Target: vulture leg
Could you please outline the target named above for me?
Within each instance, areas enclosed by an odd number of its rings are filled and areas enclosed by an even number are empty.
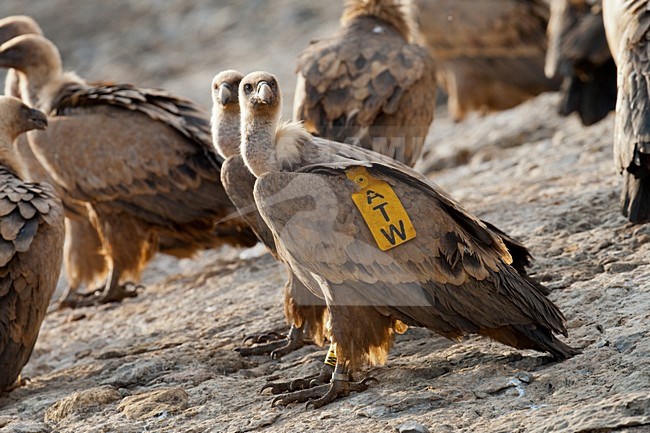
[[[113,265],[110,270],[109,276],[107,280],[103,295],[99,296],[97,300],[100,304],[112,302],[119,302],[126,298],[137,297],[137,288],[142,288],[143,286],[135,284],[131,282],[127,282],[123,284],[119,284],[119,279],[121,272],[117,266]]]
[[[113,302],[119,302],[126,298],[136,297],[138,289],[142,289],[143,285],[138,285],[131,282],[126,282],[119,285],[119,280],[121,273],[118,267],[114,265],[109,265],[110,271],[105,286],[89,293],[73,293],[66,297],[60,304],[60,308],[77,308],[103,304]]]
[[[14,390],[22,387],[27,385],[27,383],[31,381],[28,377],[24,377],[21,375],[19,375],[15,382],[10,386],[4,389],[3,392],[8,393]]]
[[[287,335],[275,340],[261,344],[257,344],[251,347],[245,347],[234,349],[244,356],[261,355],[270,354],[273,359],[278,359],[287,354],[304,346],[306,342],[303,336],[303,328],[292,325]],[[266,333],[256,336],[252,336],[246,337],[245,341],[250,340],[254,342],[259,341],[268,341],[268,339],[281,334],[273,333]]]
[[[322,368],[320,372],[315,374],[289,381],[281,382],[272,382],[265,385],[260,391],[260,393],[267,389],[270,389],[272,394],[276,395],[287,392],[293,392],[301,390],[313,388],[330,382],[334,368],[335,367],[325,364]]]
[[[337,362],[330,384],[326,384],[280,396],[274,398],[271,405],[279,404],[284,406],[293,403],[298,403],[307,402],[306,406],[316,409],[324,406],[334,401],[339,397],[346,397],[352,392],[361,392],[366,390],[371,383],[378,383],[377,379],[370,377],[364,379],[358,382],[352,382],[346,368],[342,363]]]

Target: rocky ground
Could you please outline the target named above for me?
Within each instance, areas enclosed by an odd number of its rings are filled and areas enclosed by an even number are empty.
[[[650,226],[630,226],[618,213],[618,191],[621,181],[613,167],[611,151],[613,116],[587,129],[574,118],[564,119],[553,114],[558,95],[547,94],[510,111],[455,124],[441,114],[434,123],[420,168],[473,212],[523,240],[535,256],[533,272],[554,290],[551,297],[563,310],[568,320],[569,344],[582,348],[584,353],[562,363],[550,363],[544,355],[514,350],[476,337],[455,344],[425,330],[413,329],[399,337],[386,366],[363,372],[379,379],[378,385],[318,410],[307,410],[301,405],[271,409],[271,395],[256,392],[270,380],[300,377],[319,370],[326,350],[307,346],[277,361],[264,357],[242,358],[233,350],[246,334],[283,329],[281,290],[285,277],[282,267],[260,248],[242,251],[229,248],[201,253],[196,259],[178,261],[160,255],[146,271],[146,291],[118,305],[52,312],[46,319],[32,359],[23,371],[32,381],[0,399],[0,432],[210,432],[395,431],[412,420],[434,432],[650,432]],[[339,9],[326,2],[289,1],[178,1],[168,10],[149,8],[169,3],[153,0],[104,2],[42,1],[2,0],[0,16],[21,12],[35,15],[71,61],[66,62],[94,80],[107,78],[165,87],[208,104],[204,90],[214,72],[227,67],[275,70],[290,94],[294,57],[310,38],[335,29]]]

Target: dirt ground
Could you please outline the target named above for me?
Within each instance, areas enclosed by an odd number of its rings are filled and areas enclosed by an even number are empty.
[[[32,382],[0,398],[0,432],[211,432],[396,431],[412,420],[435,432],[650,432],[650,226],[630,226],[617,210],[620,181],[612,160],[613,116],[587,129],[574,118],[562,119],[555,114],[556,94],[546,94],[512,110],[455,124],[441,113],[433,123],[424,159],[419,167],[468,209],[523,241],[535,256],[533,272],[553,290],[551,297],[568,317],[569,344],[584,349],[582,354],[561,363],[552,363],[542,354],[512,349],[477,337],[456,344],[419,328],[399,336],[386,366],[363,372],[379,379],[379,384],[318,410],[306,410],[303,405],[271,409],[271,395],[257,391],[270,380],[301,377],[319,370],[326,350],[307,346],[277,361],[263,356],[243,358],[233,350],[246,334],[283,329],[281,289],[285,279],[284,270],[262,248],[210,250],[181,262],[161,255],[147,268],[142,295],[118,305],[53,312],[46,318],[35,351],[24,372]],[[2,0],[0,16],[24,12],[35,16],[64,52],[64,63],[91,79],[107,79],[168,88],[208,105],[210,77],[223,68],[266,69],[276,72],[287,96],[291,94],[294,57],[313,37],[331,32],[337,25],[339,7],[326,2],[296,0],[252,1],[180,1],[162,10],[163,0],[94,2]]]

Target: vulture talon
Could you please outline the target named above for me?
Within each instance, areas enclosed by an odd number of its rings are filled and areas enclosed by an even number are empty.
[[[248,335],[243,339],[242,344],[245,344],[249,342],[253,344],[262,344],[286,338],[284,334],[274,331],[268,332],[256,335]]]
[[[255,345],[251,347],[242,347],[234,349],[243,356],[262,355],[269,354],[272,359],[279,360],[281,357],[298,349],[305,345],[305,340],[302,334],[302,329],[298,328],[292,326],[287,335],[277,340]],[[274,333],[263,334],[266,335],[272,335],[274,334],[279,336],[282,334]]]
[[[334,368],[326,364],[325,364],[319,373],[313,374],[305,377],[283,382],[274,382],[266,384],[260,391],[260,393],[267,389],[271,389],[272,394],[280,394],[286,392],[295,392],[320,386],[326,384],[331,380],[333,369]]]
[[[326,394],[330,387],[330,385],[319,385],[321,386],[306,389],[286,394],[281,395],[274,398],[271,403],[271,407],[273,407],[277,404],[284,406],[286,406],[292,403],[301,403],[310,401],[313,399],[318,398]]]

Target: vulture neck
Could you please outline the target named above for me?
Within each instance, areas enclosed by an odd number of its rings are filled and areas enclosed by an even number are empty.
[[[70,72],[63,73],[60,66],[49,69],[41,68],[26,74],[18,70],[20,94],[24,102],[33,107],[39,109],[48,115],[52,108],[52,103],[63,86],[69,83],[85,84],[85,82],[75,74]]]
[[[6,74],[4,90],[4,95],[9,96],[13,96],[17,98],[22,99],[20,95],[20,84],[17,71],[14,69],[8,69]]]
[[[225,159],[231,156],[239,155],[240,151],[241,136],[240,121],[240,114],[238,109],[233,108],[215,107],[212,118],[211,125],[212,136],[214,145],[218,153]]]
[[[406,0],[346,0],[343,13],[340,21],[343,26],[350,24],[361,17],[372,17],[385,22],[395,28],[406,41],[412,40],[414,26],[412,22],[411,16],[405,13],[406,4]]]
[[[257,177],[267,172],[274,171],[281,171],[281,166],[277,157],[275,142],[275,133],[279,120],[279,113],[270,115],[256,115],[247,111],[242,117],[241,128],[241,154],[246,164],[252,173]]]
[[[0,166],[5,168],[17,175],[22,180],[27,179],[27,171],[19,159],[12,143],[17,142],[17,136],[15,137],[3,137],[0,141]]]

